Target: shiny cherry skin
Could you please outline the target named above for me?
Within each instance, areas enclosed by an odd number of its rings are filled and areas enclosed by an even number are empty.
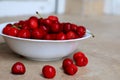
[[[26,71],[25,65],[24,64],[20,62],[16,62],[12,67],[11,69],[11,73],[14,74],[24,74]]]
[[[51,30],[53,33],[57,33],[60,32],[61,28],[60,29],[60,24],[58,23],[53,23],[55,24],[51,24]]]
[[[77,31],[77,27],[79,27],[75,24],[71,24],[71,30],[76,32]]]
[[[68,65],[73,64],[73,60],[69,58],[65,58],[62,63],[62,68],[65,69]]]
[[[78,66],[82,67],[87,65],[88,63],[88,59],[85,55],[84,57],[78,58],[77,58],[75,62],[77,66]]]
[[[66,40],[66,36],[63,32],[59,32],[61,33],[58,33],[56,38],[58,39],[56,40]]]
[[[52,20],[53,21],[58,21],[58,17],[56,16],[51,15],[47,17],[49,18],[48,19]]]
[[[18,32],[17,37],[24,38],[28,38],[28,40],[31,36],[31,34],[29,30],[27,29],[22,29]]]
[[[39,28],[38,27],[38,18],[35,16],[31,16],[28,21],[29,21],[29,25],[31,29]]]
[[[77,73],[78,69],[76,65],[75,64],[72,64],[68,65],[66,68],[65,66],[64,72],[69,75],[75,75]]]
[[[80,38],[84,36],[86,32],[86,28],[83,26],[78,26],[77,29],[77,34],[78,34]]]
[[[19,31],[17,28],[13,27],[12,26],[8,32],[8,35],[16,37]]]
[[[37,39],[43,39],[43,38],[45,34],[46,33],[42,30],[38,28],[37,28],[33,30],[31,34],[32,36],[32,38]]]
[[[85,55],[83,52],[79,51],[77,53],[76,51],[73,55],[73,58],[76,62],[77,58],[79,58],[86,56]]]
[[[75,32],[71,31],[69,31],[68,33],[67,31],[66,38],[69,39],[75,39],[77,34]]]
[[[12,25],[13,24],[7,24],[3,29],[2,33],[7,34],[8,36],[8,31],[11,29]]]
[[[52,25],[52,21],[50,19],[46,18],[44,19],[43,20],[43,24],[47,26],[51,26]]]
[[[49,65],[45,65],[42,69],[42,73],[44,77],[49,79],[54,78],[56,74],[56,70],[53,66]]]
[[[70,31],[71,31],[71,23],[62,23],[64,24],[63,31],[66,33]]]
[[[49,31],[49,27],[44,25],[40,25],[39,28],[40,29],[48,33]]]

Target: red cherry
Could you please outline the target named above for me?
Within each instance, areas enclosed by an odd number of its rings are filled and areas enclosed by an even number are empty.
[[[81,66],[79,67],[86,66],[88,63],[88,59],[85,55],[84,57],[77,58],[75,62],[77,66]]]
[[[51,26],[52,22],[51,20],[46,18],[47,19],[43,19],[43,24],[47,26]]]
[[[17,62],[12,66],[11,71],[13,74],[24,74],[26,71],[26,69],[23,63],[19,62]]]
[[[66,35],[62,32],[61,32],[57,34],[57,40],[66,40]]]
[[[71,29],[72,31],[76,31],[78,26],[75,24],[71,24]]]
[[[55,23],[51,25],[51,31],[54,33],[56,33],[60,32],[60,28],[61,30],[60,25],[61,24]]]
[[[30,30],[29,22],[30,21],[26,20],[25,21],[21,23],[21,29],[29,29]]]
[[[64,70],[65,73],[69,75],[73,75],[76,74],[76,73],[78,70],[77,66],[75,64],[71,64],[67,66]]]
[[[84,36],[86,32],[86,28],[83,26],[78,26],[77,29],[77,34],[78,34],[80,38]]]
[[[56,40],[56,38],[57,34],[50,34],[52,39],[52,40]]]
[[[43,25],[44,19],[43,18],[39,18],[38,21],[39,25]]]
[[[44,31],[47,32],[49,32],[49,27],[48,27],[44,25],[40,25],[39,28]]]
[[[64,32],[68,32],[71,31],[71,24],[69,23],[64,23],[64,27],[63,28]]]
[[[25,22],[26,21],[20,20],[18,23],[19,25],[23,25]]]
[[[46,40],[56,40],[56,34],[46,34],[44,38]]]
[[[73,58],[76,62],[77,58],[80,58],[85,56],[86,55],[82,52],[81,51],[74,53]]]
[[[13,36],[15,36],[16,37],[19,31],[17,28],[13,27],[11,27],[9,31],[8,29],[8,35]]]
[[[73,64],[73,63],[72,59],[68,58],[64,59],[62,64],[62,68],[65,69],[68,65]]]
[[[27,24],[23,24],[21,28],[21,29],[25,29],[30,30],[30,28]]]
[[[8,31],[11,29],[12,25],[13,24],[7,24],[3,29],[2,33],[7,34],[8,36]]]
[[[58,21],[58,17],[56,16],[50,15],[52,16],[48,16],[48,20],[49,19],[53,21]]]
[[[46,34],[44,38],[46,40],[52,40],[52,38],[50,34]]]
[[[68,31],[66,35],[67,39],[75,39],[77,34],[75,32],[71,31],[69,31],[69,33]]]
[[[31,29],[39,28],[38,27],[38,18],[35,16],[31,16],[29,19],[29,25]]]
[[[31,34],[29,30],[26,29],[22,29],[18,32],[17,37],[24,38],[30,38],[31,36]]]
[[[50,79],[55,77],[56,73],[56,71],[54,67],[49,65],[45,65],[42,69],[42,73],[45,78],[49,78]]]
[[[37,28],[33,30],[31,34],[32,36],[32,38],[37,39],[42,39],[44,37],[45,33],[43,30]]]

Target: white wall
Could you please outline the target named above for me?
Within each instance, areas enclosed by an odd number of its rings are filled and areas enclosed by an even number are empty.
[[[44,14],[55,13],[55,12],[59,14],[60,14],[64,13],[65,7],[65,0],[58,0],[59,4],[58,2],[56,6],[56,0],[39,0],[33,1],[35,0],[30,1],[32,0],[28,1],[28,0],[27,1],[23,0],[19,1],[15,0],[9,1],[11,0],[7,0],[5,1],[0,1],[0,17],[9,16],[24,15],[31,14],[35,14],[36,11],[39,11],[39,13]],[[57,5],[57,9],[56,7]]]
[[[105,4],[104,11],[106,14],[119,15],[120,15],[120,0],[105,0]]]

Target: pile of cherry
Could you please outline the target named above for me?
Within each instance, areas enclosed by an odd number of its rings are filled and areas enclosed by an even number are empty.
[[[64,72],[65,73],[69,75],[73,75],[77,73],[78,69],[78,67],[83,67],[87,65],[88,63],[88,58],[87,57],[83,52],[79,51],[73,54],[73,59],[69,58],[65,58],[63,61],[61,66]],[[42,71],[38,71],[41,72],[40,75],[42,72],[43,77],[50,79],[55,77],[57,74],[56,75],[56,70],[54,66],[48,65],[47,64],[43,66]],[[21,62],[17,62],[12,66],[11,71],[13,74],[24,74],[26,72],[26,68],[24,64]]]
[[[49,16],[46,18],[39,18],[35,16],[32,16],[30,17],[26,20],[21,20],[12,24],[12,23],[7,24],[4,28],[2,32],[3,33],[7,35],[8,35],[21,38],[33,39],[48,40],[65,40],[72,39],[81,38],[85,35],[86,31],[86,28],[83,26],[79,25],[79,26],[73,23],[67,22],[60,22],[57,16],[49,15],[51,16]]]

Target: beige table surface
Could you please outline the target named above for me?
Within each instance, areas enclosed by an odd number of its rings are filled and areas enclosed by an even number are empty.
[[[4,42],[4,41],[0,36],[0,80],[45,80],[43,79],[48,80],[41,76],[41,70],[44,65],[47,64],[53,65],[56,68],[57,72],[57,73],[54,79],[51,80],[120,80],[120,17],[118,16],[101,16],[87,17],[89,16],[84,17],[71,15],[63,15],[65,16],[60,15],[59,17],[61,21],[66,21],[75,23],[81,25],[85,25],[88,29],[94,33],[95,37],[96,38],[90,38],[86,40],[80,41],[80,44],[77,51],[83,51],[88,56],[89,60],[89,64],[85,67],[79,67],[79,69],[77,73],[73,76],[69,76],[63,73],[62,69],[61,71],[62,60],[50,62],[41,62],[29,60],[21,57],[12,52]],[[26,73],[23,75],[14,75],[10,73],[11,71],[11,67],[16,61],[20,61],[24,63],[27,69]],[[23,19],[25,19],[29,17],[10,17],[12,18],[7,17],[5,18],[0,18],[0,23],[8,22]],[[71,56],[68,57],[72,57],[72,54]]]

